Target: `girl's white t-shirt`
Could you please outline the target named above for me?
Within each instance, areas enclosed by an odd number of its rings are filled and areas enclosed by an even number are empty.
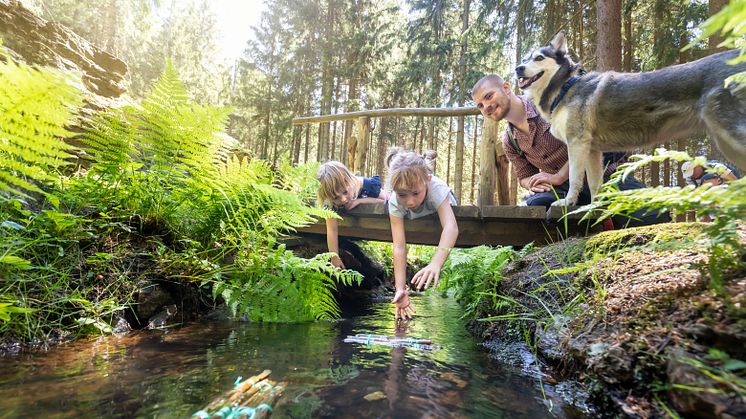
[[[422,204],[416,209],[409,209],[397,202],[397,196],[395,192],[392,193],[388,203],[389,214],[399,218],[417,219],[437,212],[438,207],[443,203],[445,199],[449,199],[450,205],[455,206],[457,202],[448,185],[436,176],[432,176],[430,181],[427,186],[427,194]]]

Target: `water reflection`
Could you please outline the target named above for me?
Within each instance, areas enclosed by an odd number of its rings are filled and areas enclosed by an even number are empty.
[[[358,308],[356,316],[338,322],[291,325],[274,325],[225,322],[205,322],[163,332],[149,332],[77,342],[40,355],[26,355],[0,360],[0,417],[25,416],[66,417],[74,416],[151,417],[186,417],[231,387],[237,376],[247,377],[270,368],[272,380],[288,382],[285,394],[276,408],[274,417],[355,417],[530,417],[575,416],[576,412],[565,407],[556,399],[550,413],[536,383],[490,361],[464,329],[456,302],[433,295],[416,298],[418,313],[417,319],[396,329],[393,323],[393,306],[384,303]],[[345,336],[366,333],[430,339],[443,349],[431,351],[342,343]]]

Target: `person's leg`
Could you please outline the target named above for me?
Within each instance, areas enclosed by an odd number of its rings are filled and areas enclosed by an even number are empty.
[[[553,191],[544,192],[538,193],[533,194],[526,198],[525,202],[527,206],[543,206],[548,209],[550,205],[558,199],[564,198],[569,188],[569,182],[566,182],[561,185],[555,186]]]
[[[657,209],[647,208],[643,208],[634,212],[628,216],[621,216],[619,215],[612,217],[616,228],[620,228],[642,226],[662,223],[672,221],[668,212],[660,213]],[[629,176],[617,185],[620,191],[645,188],[645,185],[633,176]]]

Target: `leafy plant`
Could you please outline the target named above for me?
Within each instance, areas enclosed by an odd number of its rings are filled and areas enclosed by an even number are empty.
[[[684,213],[688,211],[695,211],[700,215],[706,215],[715,220],[704,229],[704,236],[710,256],[708,264],[712,288],[721,292],[724,271],[743,268],[741,257],[745,250],[737,232],[737,223],[741,221],[746,208],[746,179],[742,178],[726,184],[715,186],[703,185],[699,187],[661,187],[619,191],[613,187],[616,181],[644,165],[657,161],[672,159],[680,161],[692,160],[700,165],[706,162],[701,158],[691,159],[686,153],[661,149],[657,149],[653,156],[639,155],[631,156],[629,163],[621,166],[604,187],[603,191],[592,204],[584,208],[600,212],[605,217],[619,214],[628,215],[640,210],[646,209],[650,211],[671,211],[675,213]]]
[[[487,302],[494,308],[503,304],[504,300],[497,292],[497,287],[501,279],[501,273],[504,266],[515,257],[516,253],[509,247],[494,248],[487,246],[481,246],[469,249],[454,249],[443,267],[440,285],[441,289],[453,290],[457,299],[465,308],[464,317],[475,317],[479,311],[480,305]]]
[[[238,263],[237,270],[231,274],[227,280],[215,283],[213,287],[214,296],[221,295],[235,316],[244,316],[250,320],[293,322],[335,318],[341,314],[332,293],[338,282],[349,286],[363,279],[357,272],[346,270],[340,271],[328,264],[331,254],[319,255],[311,259],[298,258],[281,245],[277,249],[261,254],[257,253],[249,254]]]
[[[729,4],[725,5],[719,12],[709,18],[700,25],[701,33],[698,37],[685,47],[684,50],[688,49],[711,36],[720,33],[724,39],[717,47],[735,48],[746,39],[746,4],[746,0],[731,0]],[[742,72],[729,77],[726,81],[726,83],[733,81],[742,85],[746,82],[746,72]],[[734,65],[746,61],[746,46],[742,46],[738,57],[729,63]]]
[[[59,168],[68,164],[69,152],[75,148],[62,140],[72,134],[64,127],[75,117],[77,108],[82,104],[82,95],[73,77],[58,70],[32,67],[8,59],[0,62],[0,169],[0,191],[29,198],[28,193],[46,194],[50,198],[55,199],[39,187],[40,183],[50,183],[56,180],[55,171]]]

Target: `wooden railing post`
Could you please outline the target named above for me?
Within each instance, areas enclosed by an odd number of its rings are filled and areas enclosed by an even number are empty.
[[[495,153],[497,183],[498,203],[500,205],[510,205],[509,171],[509,161],[504,151],[502,140],[497,129],[496,128]]]
[[[478,200],[478,206],[481,208],[485,206],[494,205],[494,199],[496,180],[496,146],[498,127],[498,123],[485,117],[483,121],[482,140],[480,146],[480,178]]]
[[[348,139],[347,144],[347,166],[354,174],[357,163],[356,158],[356,152],[358,143],[357,139],[359,134],[352,133]]]
[[[355,169],[352,171],[360,171],[364,170],[368,148],[368,140],[370,129],[370,119],[366,117],[359,118],[357,123],[358,127],[358,142],[355,154]]]

